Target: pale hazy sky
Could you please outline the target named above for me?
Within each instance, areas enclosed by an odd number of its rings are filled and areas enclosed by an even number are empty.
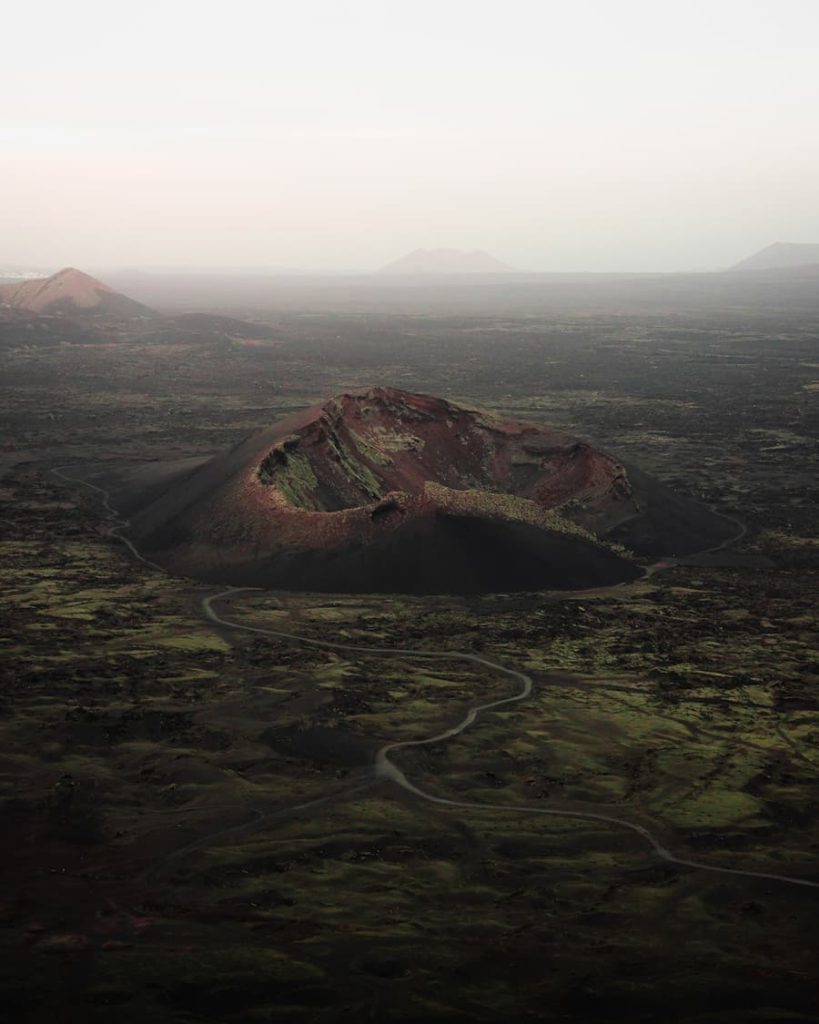
[[[719,267],[774,241],[819,241],[819,0],[336,0],[112,3],[108,0],[21,0],[3,9],[0,77],[0,262],[47,266],[214,265],[362,268],[378,266],[416,247],[484,248],[520,268],[551,270],[660,270]]]

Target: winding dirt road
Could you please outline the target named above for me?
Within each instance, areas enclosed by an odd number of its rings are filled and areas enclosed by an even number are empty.
[[[519,690],[511,696],[471,707],[456,725],[433,736],[418,740],[387,743],[377,751],[373,768],[373,779],[346,791],[352,793],[366,788],[377,780],[389,781],[422,800],[443,807],[519,815],[528,814],[593,822],[635,834],[648,844],[660,859],[669,863],[710,873],[771,881],[819,890],[819,882],[777,873],[722,867],[680,857],[665,847],[649,829],[633,821],[600,813],[454,800],[425,791],[414,784],[390,756],[395,751],[438,744],[458,736],[477,721],[481,714],[523,701],[533,692],[533,681],[527,674],[473,653],[456,651],[373,647],[318,639],[284,631],[254,626],[227,619],[215,611],[214,604],[224,598],[248,592],[259,592],[259,588],[229,587],[202,600],[201,605],[205,618],[220,627],[280,639],[310,647],[381,658],[408,657],[419,660],[460,661],[479,666],[508,677],[519,684]],[[110,534],[122,542],[135,558],[150,568],[165,573],[164,569],[143,556],[123,532],[129,525],[111,505],[109,492],[95,484],[66,474],[63,467],[50,470],[54,475],[72,484],[80,484],[100,494],[111,525]],[[258,812],[252,821],[222,829],[174,851],[165,861],[206,845],[220,837],[242,831],[282,814],[292,813],[325,803],[334,797],[326,796],[270,814]],[[710,551],[720,550],[744,536],[745,527],[737,522],[740,533]],[[644,575],[649,576],[658,569],[652,566]]]

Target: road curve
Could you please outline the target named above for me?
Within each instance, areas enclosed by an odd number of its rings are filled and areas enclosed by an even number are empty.
[[[205,618],[221,627],[275,638],[315,648],[388,658],[401,656],[424,660],[461,661],[487,668],[517,681],[521,688],[510,696],[471,707],[457,724],[433,736],[418,740],[387,743],[377,751],[374,766],[374,777],[390,781],[424,801],[440,806],[497,813],[528,814],[593,822],[633,833],[646,842],[660,859],[671,864],[716,874],[771,881],[819,890],[819,882],[782,874],[716,866],[677,856],[660,842],[651,831],[638,823],[614,816],[591,812],[453,800],[425,791],[411,782],[389,754],[396,750],[433,745],[455,737],[474,724],[482,713],[523,701],[533,692],[533,682],[527,674],[470,652],[398,648],[384,648],[321,640],[284,631],[248,625],[224,618],[213,607],[214,603],[226,597],[249,592],[264,592],[261,588],[230,587],[202,599],[201,606]],[[99,486],[66,474],[56,467],[51,473],[66,481],[85,486],[100,494],[111,525],[110,534],[120,540],[137,559],[148,567],[165,573],[164,569],[142,555],[123,531],[130,523],[122,519],[111,505],[109,492]],[[259,817],[249,822],[213,833],[172,853],[173,858],[203,845],[220,836],[242,830],[262,821]],[[327,801],[325,797],[287,810],[301,810]],[[732,541],[744,535],[745,527],[740,524],[740,532]],[[723,549],[730,542],[723,542],[717,549]]]
[[[388,743],[378,750],[375,761],[376,776],[390,780],[421,799],[439,806],[520,814],[534,814],[595,822],[631,832],[645,840],[657,855],[666,862],[713,873],[766,880],[819,889],[819,882],[780,874],[721,867],[678,857],[660,843],[653,833],[640,824],[624,819],[599,813],[453,800],[430,793],[415,785],[391,759],[390,751],[436,744],[460,734],[477,720],[481,713],[524,700],[532,693],[532,679],[526,674],[468,652],[372,647],[320,640],[283,631],[251,626],[224,618],[213,609],[213,602],[230,595],[256,590],[260,588],[229,588],[202,600],[202,608],[207,618],[219,626],[268,636],[318,648],[382,657],[407,656],[415,659],[465,661],[483,666],[516,679],[522,683],[520,691],[511,696],[471,707],[456,725],[431,737],[419,740]]]

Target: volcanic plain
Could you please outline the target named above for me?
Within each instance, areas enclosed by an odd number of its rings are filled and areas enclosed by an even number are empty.
[[[2,606],[3,1012],[13,1021],[311,1021],[654,1021],[705,1024],[816,1022],[819,901],[814,887],[669,865],[638,836],[600,821],[559,819],[512,810],[512,806],[597,812],[642,824],[682,859],[819,883],[816,459],[817,348],[814,317],[752,310],[498,315],[393,310],[375,314],[312,308],[303,297],[267,315],[268,337],[191,336],[137,324],[56,344],[9,344],[3,349]],[[746,527],[734,544],[614,588],[438,595],[237,591],[215,602],[228,621],[358,647],[472,651],[531,675],[532,698],[486,714],[460,737],[394,755],[409,778],[426,791],[498,810],[434,806],[373,775],[374,754],[384,743],[432,736],[459,721],[468,707],[509,694],[508,680],[473,665],[320,648],[206,622],[201,601],[222,587],[142,565],[117,538],[100,494],[71,481],[142,472],[205,462],[271,424],[376,383],[556,428]],[[259,323],[264,310],[228,310]]]

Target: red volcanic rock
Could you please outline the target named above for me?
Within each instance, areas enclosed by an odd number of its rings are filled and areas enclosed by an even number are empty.
[[[37,313],[46,312],[65,312],[122,316],[153,315],[153,310],[125,296],[87,274],[73,268],[66,268],[47,278],[30,280],[14,284],[0,285],[0,303]]]
[[[132,520],[138,544],[173,570],[208,579],[298,589],[345,591],[445,592],[591,586],[636,577],[640,570],[601,539],[644,515],[626,469],[618,460],[548,425],[507,420],[434,397],[378,387],[346,394],[286,419],[173,482]]]

